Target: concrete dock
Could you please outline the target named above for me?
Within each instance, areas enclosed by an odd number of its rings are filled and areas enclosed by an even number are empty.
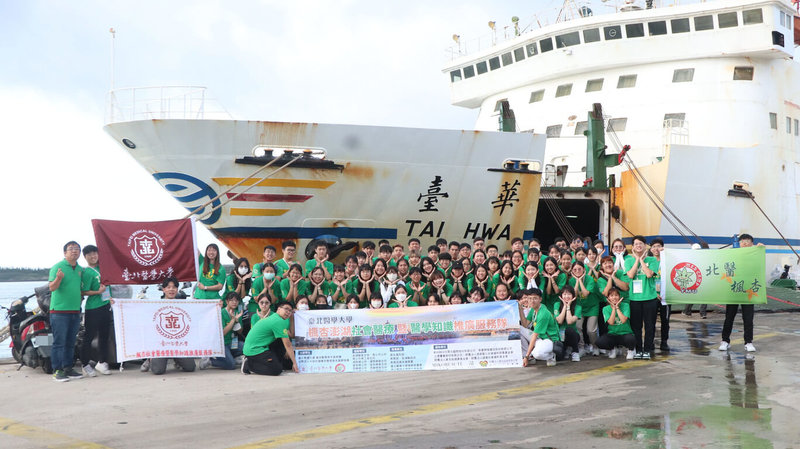
[[[121,448],[160,447],[248,448],[271,447],[326,448],[375,447],[402,448],[544,447],[563,448],[665,447],[775,448],[800,447],[800,360],[795,353],[800,340],[800,314],[784,311],[755,313],[755,354],[744,354],[740,317],[735,324],[729,353],[717,351],[724,314],[717,310],[704,320],[672,314],[671,351],[646,362],[587,356],[579,363],[566,361],[548,369],[543,362],[527,368],[430,372],[408,372],[302,375],[290,373],[274,378],[215,370],[184,373],[170,368],[163,377],[141,372],[133,362],[121,373],[58,383],[40,370],[0,364],[0,448],[72,447]]]

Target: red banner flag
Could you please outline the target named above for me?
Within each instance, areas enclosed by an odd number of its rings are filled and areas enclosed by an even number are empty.
[[[101,268],[101,282],[106,285],[115,284],[152,284],[161,283],[166,277],[173,276],[180,281],[197,281],[197,255],[194,221],[187,219],[153,222],[130,222],[94,219],[92,221]]]

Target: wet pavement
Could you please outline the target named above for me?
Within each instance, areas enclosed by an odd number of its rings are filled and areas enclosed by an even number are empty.
[[[673,314],[669,343],[672,349],[650,362],[587,356],[580,362],[563,362],[548,368],[541,362],[529,368],[463,371],[304,375],[289,374],[271,378],[214,370],[189,374],[171,370],[163,377],[139,372],[136,365],[122,373],[58,384],[39,371],[6,365],[0,366],[0,447],[19,448],[80,446],[109,447],[280,447],[331,448],[345,447],[432,448],[777,448],[800,447],[800,360],[795,349],[800,343],[800,316],[796,313],[757,313],[755,317],[755,354],[744,353],[740,317],[735,324],[730,352],[717,351],[724,313],[715,312],[704,319]]]

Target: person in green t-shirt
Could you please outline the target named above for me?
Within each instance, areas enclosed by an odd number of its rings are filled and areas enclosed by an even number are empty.
[[[282,297],[280,281],[277,277],[275,267],[270,263],[265,263],[261,268],[262,272],[261,276],[254,278],[252,285],[250,294],[251,298],[256,298],[263,295],[267,295],[271,304],[277,303]],[[251,316],[258,310],[257,301],[252,300],[248,302],[248,312]]]
[[[562,288],[566,285],[567,279],[566,274],[559,271],[556,259],[548,256],[543,263],[543,270],[541,274],[541,280],[540,289],[543,293],[542,303],[548,308],[552,314],[554,305],[558,300],[558,296]]]
[[[625,258],[624,270],[629,278],[630,319],[630,323],[637,341],[635,358],[648,360],[652,357],[654,350],[655,324],[658,312],[658,302],[655,284],[656,273],[659,269],[659,261],[651,256],[647,256],[646,239],[642,236],[638,235],[633,237],[632,256]],[[644,338],[642,338],[642,329],[644,325]]]
[[[229,292],[234,291],[242,298],[250,296],[254,271],[251,271],[249,260],[246,258],[239,258],[234,261],[234,268],[231,273],[227,276],[224,291],[226,295]]]
[[[660,352],[666,352],[670,350],[668,343],[670,326],[671,305],[667,304],[661,290],[661,276],[660,255],[664,248],[664,244],[662,238],[655,238],[650,241],[650,254],[659,261],[659,267],[654,280],[657,292],[657,298],[659,302],[658,313],[660,321]]]
[[[294,304],[299,296],[308,295],[310,292],[310,282],[302,278],[302,267],[298,264],[293,264],[286,273],[287,277],[282,280],[280,285],[281,289],[282,299]]]
[[[608,305],[603,308],[603,316],[608,325],[608,332],[597,339],[597,345],[599,348],[609,350],[609,358],[615,358],[617,354],[617,346],[625,346],[628,350],[627,359],[632,360],[635,355],[635,348],[636,340],[629,323],[630,309],[629,304],[622,301],[620,293],[617,289],[612,287],[607,294]]]
[[[313,268],[309,276],[309,301],[313,304],[318,304],[318,298],[320,298],[327,304],[332,307],[333,301],[332,295],[335,290],[335,284],[331,281],[325,280],[325,273],[321,265]]]
[[[331,280],[333,272],[333,263],[329,260],[328,247],[324,241],[318,240],[314,248],[314,257],[306,262],[304,273],[307,277],[315,267],[321,267],[324,273],[324,280]]]
[[[272,312],[271,308],[272,302],[269,297],[266,293],[262,293],[257,296],[255,301],[251,301],[257,303],[257,310],[253,313],[251,313],[250,321],[251,323],[251,331],[255,324],[259,321],[268,317]]]
[[[496,285],[494,291],[494,296],[488,299],[488,301],[504,301],[512,299],[511,294],[512,294],[511,290],[507,284],[501,282]]]
[[[519,272],[515,269],[512,261],[507,260],[502,262],[499,271],[493,276],[492,280],[495,290],[500,283],[505,284],[508,288],[511,294],[515,294],[519,289],[519,284],[517,278]]]
[[[225,297],[225,301],[226,307],[221,310],[221,316],[222,330],[224,345],[224,356],[211,358],[202,358],[199,367],[202,370],[212,366],[225,370],[231,370],[235,369],[236,365],[235,357],[242,354],[239,333],[241,329],[241,318],[244,312],[238,312],[238,307],[240,302],[240,298],[236,292],[228,292]]]
[[[294,350],[290,338],[291,319],[293,312],[293,305],[286,301],[281,301],[276,304],[276,312],[268,317],[259,321],[251,330],[245,341],[243,352],[245,356],[241,370],[243,374],[280,375],[285,368],[292,369],[295,373],[300,371],[294,354]]]
[[[94,378],[98,371],[106,376],[111,374],[108,364],[109,346],[109,341],[112,319],[111,309],[109,300],[111,292],[100,281],[99,261],[98,248],[93,245],[87,245],[83,250],[84,257],[88,265],[84,271],[82,278],[82,295],[87,296],[84,308],[84,334],[81,345],[80,356],[84,374]],[[92,342],[96,336],[98,340],[97,364],[92,368],[91,362]]]
[[[200,274],[194,294],[194,298],[199,299],[221,299],[220,292],[223,289],[226,279],[225,269],[221,266],[219,259],[219,247],[212,243],[207,246],[204,256],[200,256],[199,260],[200,264]]]
[[[580,361],[580,356],[579,349],[581,337],[578,330],[578,322],[581,318],[580,311],[577,306],[577,300],[574,288],[566,284],[559,295],[560,301],[555,303],[553,313],[558,324],[561,338],[565,343],[564,348],[571,347],[571,359],[574,363]]]
[[[291,265],[295,264],[296,250],[296,245],[294,241],[290,240],[286,240],[282,242],[282,248],[283,254],[282,258],[275,262],[276,276],[281,279],[283,278],[288,271]]]
[[[80,255],[80,246],[77,242],[71,241],[63,245],[64,259],[53,266],[50,270],[48,280],[51,294],[50,313],[50,324],[53,335],[53,344],[51,350],[51,361],[54,372],[53,377],[56,381],[63,382],[73,378],[80,378],[84,376],[73,369],[75,344],[80,324],[80,311],[82,299],[82,279],[84,270],[77,262]]]
[[[471,295],[475,288],[482,290],[484,298],[493,295],[492,285],[492,281],[489,275],[488,267],[484,264],[477,264],[474,269],[474,276],[467,281],[467,289],[470,295]]]
[[[595,355],[599,355],[599,351],[596,347],[596,340],[598,336],[598,327],[599,303],[600,299],[599,295],[596,291],[596,283],[594,279],[586,273],[585,266],[581,260],[576,260],[573,264],[568,282],[575,290],[577,299],[577,307],[580,318],[578,324],[579,334],[588,336],[588,342],[584,342],[586,345],[586,352]],[[583,251],[580,248],[578,252]]]
[[[523,366],[527,366],[532,355],[533,360],[543,360],[547,361],[547,366],[555,366],[556,362],[555,343],[560,342],[559,329],[556,321],[552,314],[547,308],[543,306],[541,292],[537,295],[535,289],[527,289],[522,291],[522,295],[531,308],[526,318],[531,323],[531,328],[533,332],[530,336],[530,342],[523,358]]]
[[[161,375],[165,373],[167,369],[167,364],[170,358],[150,358],[143,363],[141,370],[145,371],[149,370],[153,375]],[[176,300],[179,290],[179,282],[177,278],[173,277],[167,277],[161,284],[161,289],[165,300]],[[187,357],[173,357],[174,362],[183,372],[194,372],[196,368],[195,359]]]
[[[443,302],[447,302],[448,298],[453,294],[453,287],[451,283],[445,279],[445,275],[438,271],[436,271],[430,276],[425,297],[429,297],[430,293],[435,293],[440,297]]]
[[[263,265],[268,264],[274,265],[274,259],[276,255],[276,251],[275,247],[271,245],[264,246],[262,257],[262,262],[254,265],[252,269],[252,277],[255,278],[262,275],[263,271]]]
[[[520,290],[538,288],[541,280],[539,274],[539,266],[537,261],[529,261],[523,266],[523,270],[520,274],[517,279],[518,286]]]
[[[476,287],[471,290],[467,299],[469,303],[480,303],[486,301],[486,294],[484,290],[478,287]]]

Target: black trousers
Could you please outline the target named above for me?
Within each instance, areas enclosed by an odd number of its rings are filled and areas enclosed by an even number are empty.
[[[596,343],[599,348],[609,350],[619,346],[623,346],[630,350],[634,349],[636,342],[636,340],[633,334],[618,335],[614,334],[608,334],[608,333],[599,337]]]
[[[670,321],[671,305],[662,305],[659,301],[659,317],[661,322],[660,333],[660,337],[662,343],[667,341],[669,337],[670,325]]]
[[[270,345],[268,350],[254,356],[247,356],[245,360],[246,368],[255,374],[278,376],[285,369],[292,369],[292,360],[286,357],[286,349],[282,342],[279,338]]]
[[[658,313],[658,308],[659,302],[655,297],[654,299],[642,301],[630,301],[630,309],[631,313],[630,320],[636,342],[635,348],[637,352],[654,352],[655,323]],[[642,326],[644,326],[644,338],[642,338]]]
[[[753,342],[753,327],[754,305],[741,304],[742,318],[744,326],[744,338],[745,344]],[[736,303],[731,305],[726,305],[726,314],[722,332],[722,340],[726,342],[730,343],[730,336],[735,318],[738,312],[740,306]]]
[[[92,340],[98,335],[98,348],[99,352],[97,362],[102,363],[107,362],[109,351],[109,339],[111,319],[112,313],[109,305],[94,309],[86,310],[84,314],[84,334],[80,352],[80,359],[83,366],[87,365],[91,359]]]

